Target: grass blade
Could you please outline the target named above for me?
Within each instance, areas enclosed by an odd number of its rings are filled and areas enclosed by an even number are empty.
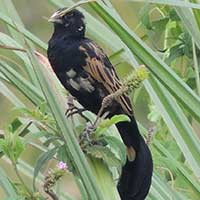
[[[4,189],[9,197],[9,198],[13,199],[17,199],[17,195],[15,190],[12,185],[8,179],[6,174],[5,173],[1,167],[0,170],[0,176],[1,176],[0,180],[0,184]]]
[[[92,8],[96,11],[121,39],[129,48],[132,52],[135,55],[143,62],[146,64],[151,71],[169,90],[178,100],[184,104],[184,105],[199,122],[200,120],[200,99],[189,87],[189,86],[184,83],[179,76],[156,55],[137,35],[130,31],[130,29],[120,22],[115,18],[111,15],[106,7],[99,3],[91,3]]]
[[[78,171],[81,178],[83,182],[87,192],[91,199],[97,200],[101,200],[104,198],[103,197],[100,191],[97,186],[97,183],[92,174],[89,166],[83,153],[80,148],[78,143],[73,133],[71,126],[68,126],[63,112],[63,108],[61,106],[62,104],[55,93],[54,86],[49,84],[52,82],[48,79],[47,74],[48,74],[45,70],[38,62],[33,52],[29,47],[28,52],[28,54],[41,87],[44,94],[49,105],[51,109],[58,126],[60,129],[62,135],[63,135],[67,150],[71,156],[74,162],[75,166]]]

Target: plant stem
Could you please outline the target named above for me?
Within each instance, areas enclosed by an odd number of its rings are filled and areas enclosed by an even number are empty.
[[[30,196],[31,198],[33,196],[32,193],[26,185],[20,174],[18,170],[17,165],[15,162],[12,162],[13,166],[14,166],[14,170],[19,180],[27,192]]]

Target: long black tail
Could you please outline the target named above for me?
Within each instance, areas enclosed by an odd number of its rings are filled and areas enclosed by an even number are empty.
[[[151,154],[149,149],[144,140],[140,134],[135,120],[133,116],[130,122],[121,122],[117,124],[117,127],[123,140],[127,147],[128,147],[132,146],[136,152],[136,156],[135,160],[131,162],[127,158],[127,161],[125,165],[122,169],[122,171],[120,179],[118,183],[118,189],[121,199],[122,200],[144,200],[148,193],[149,189],[151,185],[151,180],[153,168],[153,164]]]

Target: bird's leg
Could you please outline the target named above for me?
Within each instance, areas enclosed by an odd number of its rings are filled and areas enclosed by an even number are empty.
[[[110,94],[105,97],[104,98],[102,102],[101,107],[97,115],[97,117],[94,123],[93,122],[93,126],[96,127],[98,124],[100,119],[105,119],[106,117],[109,113],[110,112],[105,112],[104,114],[104,109],[110,105],[115,98],[115,95],[114,94]]]
[[[108,95],[107,96],[103,98],[100,109],[97,114],[97,116],[93,124],[89,124],[85,129],[82,134],[84,136],[81,138],[89,138],[91,134],[97,127],[99,123],[100,119],[105,119],[109,113],[109,111],[106,112],[104,111],[112,102],[114,100],[118,97],[122,95],[127,89],[128,88],[122,88],[113,93]]]
[[[128,90],[128,87],[123,87],[119,89],[113,93],[108,95],[105,97],[104,98],[102,102],[101,107],[97,115],[97,117],[94,123],[94,126],[95,128],[98,123],[100,118],[104,118],[103,119],[109,114],[107,113],[106,115],[106,112],[103,114],[105,108],[109,106],[113,101],[114,100],[118,98],[116,97],[119,97]]]
[[[86,123],[86,126],[84,130],[80,136],[80,143],[83,141],[91,142],[91,141],[90,137],[92,133],[94,130],[94,128],[91,123]]]
[[[68,95],[67,102],[68,108],[65,113],[65,115],[67,118],[72,116],[76,114],[78,114],[88,122],[89,120],[90,122],[90,119],[86,117],[83,113],[83,112],[87,110],[84,108],[79,108],[76,106],[75,106],[74,102],[75,98],[74,97],[70,95],[69,97]]]
[[[82,139],[87,139],[87,141],[90,141],[90,137],[92,133],[93,132],[94,132],[97,127],[99,123],[100,119],[105,119],[109,113],[109,111],[105,112],[104,111],[105,108],[109,106],[109,104],[113,101],[114,97],[114,96],[115,95],[111,94],[105,97],[104,98],[102,102],[102,104],[100,110],[99,110],[96,118],[94,122],[95,123],[89,124],[87,123],[86,127],[81,135],[81,137],[80,141],[84,140]]]
[[[78,109],[75,105],[74,102],[75,98],[73,96],[69,95],[67,98],[67,105],[68,107],[65,113],[66,117],[69,117],[73,115],[73,114],[77,114],[75,113],[79,110]]]

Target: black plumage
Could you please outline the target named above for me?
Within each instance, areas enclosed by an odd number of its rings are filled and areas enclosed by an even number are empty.
[[[65,8],[63,8],[54,13],[50,19],[54,24],[54,33],[49,41],[48,54],[48,58],[57,76],[63,85],[79,102],[84,108],[96,114],[97,114],[101,106],[103,98],[116,91],[121,87],[121,83],[113,67],[108,58],[101,48],[93,41],[85,37],[85,28],[84,17],[82,13],[75,9],[69,11]],[[118,114],[127,114],[130,118],[132,122],[121,122],[116,125],[122,138],[127,148],[128,159],[122,170],[122,173],[118,185],[118,190],[122,200],[143,200],[147,194],[151,185],[152,169],[152,163],[151,154],[141,135],[140,134],[136,123],[128,96],[122,95],[108,106],[104,111],[109,111],[108,117]]]

